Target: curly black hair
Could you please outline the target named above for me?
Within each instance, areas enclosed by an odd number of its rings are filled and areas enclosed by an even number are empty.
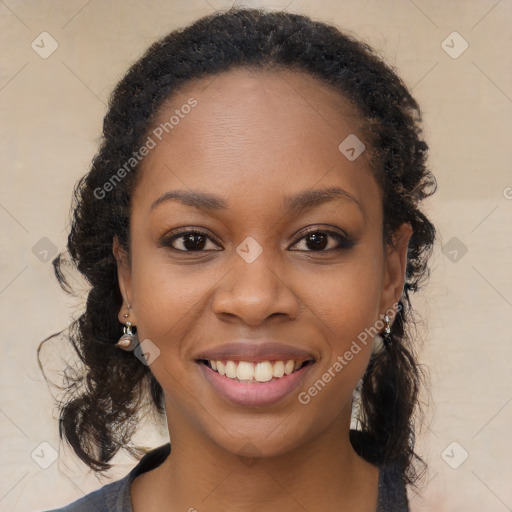
[[[110,461],[120,449],[139,456],[147,450],[129,444],[139,425],[141,408],[145,403],[159,418],[165,414],[162,389],[147,366],[131,353],[119,350],[115,345],[123,331],[117,315],[123,303],[117,276],[117,267],[112,248],[114,236],[129,254],[130,203],[140,165],[136,165],[106,194],[98,192],[144,143],[162,106],[179,87],[192,80],[208,77],[236,68],[277,69],[300,71],[334,87],[354,106],[363,124],[372,170],[382,190],[383,202],[383,236],[386,243],[393,244],[393,235],[401,224],[409,223],[414,231],[409,244],[405,287],[392,328],[392,342],[387,349],[373,353],[360,387],[358,420],[362,431],[371,436],[379,450],[365,456],[380,465],[392,461],[401,465],[406,482],[413,484],[420,478],[415,462],[423,462],[414,450],[414,437],[420,390],[425,376],[415,354],[416,344],[411,333],[415,320],[409,294],[417,290],[429,273],[428,262],[436,235],[435,228],[419,208],[420,202],[436,190],[436,182],[426,164],[428,147],[422,136],[420,108],[398,75],[366,44],[332,26],[302,15],[256,9],[232,8],[202,18],[154,43],[128,71],[113,91],[104,121],[102,143],[89,171],[75,186],[71,229],[67,246],[72,265],[84,276],[90,286],[84,311],[71,325],[67,337],[83,364],[68,367],[65,372],[65,399],[60,401],[59,435],[69,443],[78,457],[96,472],[108,471]],[[53,261],[56,276],[63,288],[69,291],[71,287],[64,272],[65,252]]]

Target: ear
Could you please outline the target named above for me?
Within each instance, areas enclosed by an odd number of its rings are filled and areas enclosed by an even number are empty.
[[[136,317],[133,305],[132,298],[133,296],[132,291],[131,268],[128,255],[125,249],[122,248],[116,235],[113,242],[113,253],[116,260],[119,286],[121,295],[123,298],[123,304],[118,313],[118,321],[123,324],[129,320],[134,325],[136,325]],[[124,317],[126,313],[130,314],[128,318]],[[130,304],[130,310],[128,307]]]
[[[412,228],[409,223],[403,223],[396,231],[393,235],[392,243],[386,246],[385,263],[382,292],[381,295],[381,314],[392,308],[393,304],[398,302],[402,294],[405,282],[407,261],[408,244],[413,232]]]

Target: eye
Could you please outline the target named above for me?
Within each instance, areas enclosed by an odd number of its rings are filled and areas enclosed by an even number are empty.
[[[325,230],[315,229],[309,231],[298,240],[292,247],[299,245],[302,241],[302,248],[297,249],[308,252],[328,252],[338,250],[348,249],[354,246],[355,242],[353,239],[346,235],[330,230]]]
[[[208,242],[212,242],[213,238],[206,233],[202,231],[194,229],[195,230],[183,231],[178,233],[167,235],[161,240],[160,245],[162,246],[169,247],[175,251],[184,252],[204,252],[208,250],[223,250],[214,248],[219,245],[213,243],[209,244],[213,247],[208,248]]]
[[[353,239],[346,235],[330,230],[312,229],[307,232],[296,242],[290,247],[303,246],[295,250],[309,252],[327,252],[352,248],[355,243]],[[180,252],[204,252],[213,250],[218,251],[223,249],[218,247],[220,244],[213,239],[210,235],[203,231],[196,229],[165,235],[160,242],[160,246],[169,247],[173,250]]]

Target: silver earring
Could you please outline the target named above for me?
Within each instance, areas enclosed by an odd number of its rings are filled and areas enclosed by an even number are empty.
[[[384,319],[385,325],[385,327],[382,336],[383,341],[384,345],[386,348],[390,345],[392,341],[391,336],[391,330],[390,319],[388,315],[385,315]]]
[[[132,331],[132,326],[131,322],[126,322],[123,328],[123,334],[119,340],[115,345],[120,348],[127,351],[133,351],[137,347],[139,343],[138,339],[137,334]]]
[[[128,303],[127,306],[128,312],[123,315],[125,317],[123,318],[128,318],[129,316],[129,311],[131,308],[131,304]]]

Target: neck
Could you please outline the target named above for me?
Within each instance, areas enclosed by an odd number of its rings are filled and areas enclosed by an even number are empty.
[[[358,456],[352,447],[349,438],[350,416],[342,415],[319,435],[312,440],[280,455],[269,457],[250,457],[251,445],[246,445],[245,452],[248,456],[244,457],[226,450],[189,425],[177,423],[173,415],[173,425],[169,424],[171,443],[171,453],[161,466],[145,474],[146,489],[138,489],[145,494],[143,510],[176,511],[201,510],[231,512],[240,511],[255,512],[267,509],[286,512],[310,510],[335,511],[343,510],[360,511],[376,510],[377,500],[378,469]],[[148,506],[148,499],[153,500],[154,508]],[[134,512],[138,511],[134,502]]]

